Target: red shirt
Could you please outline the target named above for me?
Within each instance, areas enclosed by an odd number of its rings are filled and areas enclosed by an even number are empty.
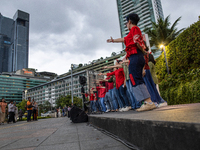
[[[98,87],[97,88],[99,97],[101,98],[105,97],[106,92],[106,88],[102,87],[104,86],[100,86]]]
[[[89,100],[92,101],[94,101],[94,94],[90,94],[92,93],[88,94],[85,94],[86,98],[87,97],[89,96]]]
[[[149,57],[149,53],[146,55],[144,55],[145,61],[145,68],[143,69],[149,70],[150,68],[148,65]]]
[[[145,49],[146,49],[143,39],[143,37],[139,27],[135,26],[133,26],[130,31],[128,35],[125,37],[124,38],[124,43],[126,46],[126,50],[125,50],[127,54],[126,53],[126,58],[129,58],[130,56],[130,55],[138,53],[137,52],[138,47],[137,47],[136,43],[139,43],[142,48]]]
[[[89,97],[90,95],[90,101],[94,101],[94,94],[90,94]]]
[[[115,75],[116,81],[116,87],[118,90],[120,86],[124,84],[125,76],[123,69],[124,68],[119,68],[121,69],[118,69],[110,73],[107,73],[107,76],[110,76]]]

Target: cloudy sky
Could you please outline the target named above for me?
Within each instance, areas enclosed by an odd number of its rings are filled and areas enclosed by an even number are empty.
[[[114,38],[120,37],[120,31],[117,10],[116,0],[0,0],[0,12],[3,16],[12,18],[17,9],[30,13],[30,18],[29,53],[29,67],[38,69],[38,71],[45,71],[54,72],[58,74],[62,74],[68,71],[71,63],[77,64],[82,63],[87,63],[90,61],[103,57],[110,56],[112,52],[118,52],[122,50],[121,44],[107,44],[105,40],[111,36]],[[197,21],[200,14],[199,10],[200,2],[199,0],[161,0],[164,14],[165,17],[171,15],[170,22],[175,21],[178,17],[183,16],[178,26],[178,29],[184,28]]]

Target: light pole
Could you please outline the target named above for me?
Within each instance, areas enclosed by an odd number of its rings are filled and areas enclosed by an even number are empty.
[[[73,68],[73,64],[71,64],[71,94],[72,104],[73,102],[73,77],[72,72]]]
[[[169,70],[166,56],[165,46],[163,45],[164,44],[160,45],[161,50],[163,48],[165,59],[166,64],[167,72],[169,75]]]

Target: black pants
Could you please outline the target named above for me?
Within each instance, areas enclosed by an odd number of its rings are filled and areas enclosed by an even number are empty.
[[[36,114],[36,110],[34,108],[33,110],[33,120],[37,120]]]
[[[9,118],[8,122],[14,121],[12,122],[15,123],[14,112],[9,112]]]

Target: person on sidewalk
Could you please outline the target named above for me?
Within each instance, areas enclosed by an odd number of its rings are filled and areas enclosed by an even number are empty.
[[[0,104],[1,113],[0,114],[0,124],[4,124],[6,115],[6,109],[7,103],[6,103],[4,98],[2,98]]]
[[[16,101],[14,105],[15,106],[15,110],[14,114],[15,122],[17,122],[18,114],[18,107],[16,105]]]
[[[27,106],[27,114],[28,112],[27,117],[27,122],[30,122],[31,120],[32,108],[33,106],[31,101],[31,97],[28,97]]]
[[[12,100],[11,100],[9,105],[8,106],[8,110],[9,116],[8,123],[12,122],[12,120],[14,124],[15,122],[16,124],[14,116],[15,108],[15,107]]]
[[[126,46],[126,50],[125,48],[126,53],[126,57],[129,61],[129,75],[131,82],[132,87],[137,103],[141,105],[142,106],[135,111],[144,111],[151,110],[156,108],[155,104],[151,101],[151,98],[143,79],[143,69],[145,64],[144,55],[145,51],[145,47],[141,31],[139,27],[137,25],[140,19],[138,15],[134,13],[130,13],[126,18],[127,22],[126,25],[129,31],[130,31],[126,37],[122,38],[115,39],[111,38],[106,41],[109,43],[116,43],[123,42]]]
[[[19,118],[19,121],[22,121],[23,113],[22,109],[20,109],[18,114]]]
[[[36,101],[32,101],[34,102],[33,105],[33,121],[37,121],[38,107],[38,105]]]
[[[70,106],[68,106],[68,118],[70,118],[70,110],[71,110]]]

